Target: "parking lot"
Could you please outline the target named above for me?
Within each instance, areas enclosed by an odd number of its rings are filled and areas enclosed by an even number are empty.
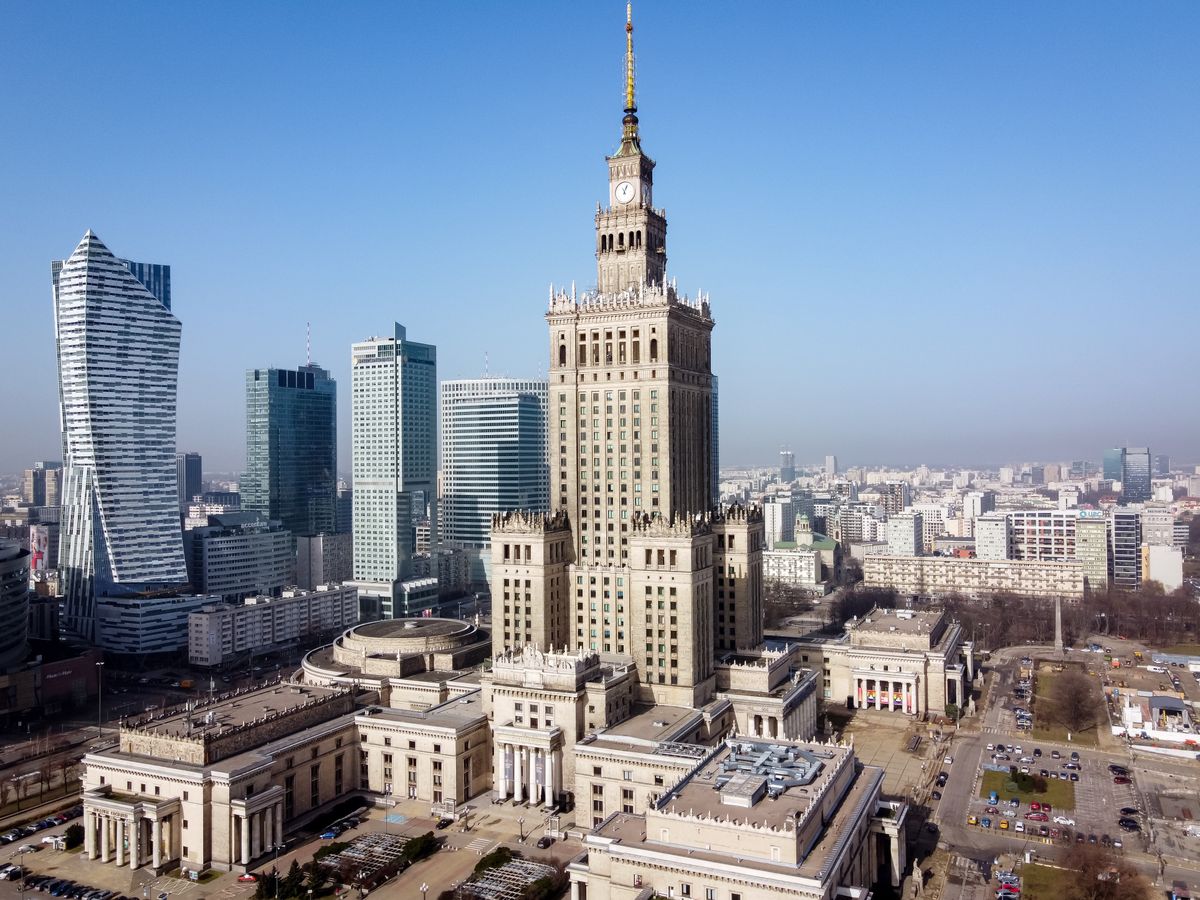
[[[1144,812],[1133,777],[1128,784],[1116,784],[1108,762],[1098,754],[1035,744],[1023,738],[1019,746],[995,741],[982,755],[976,790],[968,803],[966,824],[1055,841],[1077,840],[1077,834],[1082,831],[1087,842],[1094,833],[1097,843],[1103,843],[1105,836],[1142,849],[1143,843],[1139,834],[1122,831],[1117,824],[1121,809],[1137,809],[1136,820],[1144,823]],[[987,772],[1001,772],[1011,764],[1028,770],[1028,775],[1046,777],[1049,788],[1044,797],[1052,799],[1050,813],[1032,809],[1032,801],[1044,806],[1037,793],[1014,792],[1000,785],[1009,780],[1001,775],[987,776]],[[1045,822],[1026,819],[1028,814],[1046,814]],[[996,789],[999,803],[991,804],[988,797],[990,789]],[[1073,820],[1074,824],[1053,821],[1057,817]],[[1065,788],[1069,785],[1071,790],[1056,789],[1056,781]],[[1020,801],[1016,808],[1010,804],[1014,797]],[[1078,759],[1072,760],[1071,753],[1077,753]],[[1073,792],[1073,798],[1063,800]]]

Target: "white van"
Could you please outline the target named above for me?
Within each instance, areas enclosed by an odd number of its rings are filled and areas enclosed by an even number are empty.
[[[1163,674],[1167,672],[1167,668],[1160,666],[1150,665],[1145,667],[1147,671],[1157,673]]]

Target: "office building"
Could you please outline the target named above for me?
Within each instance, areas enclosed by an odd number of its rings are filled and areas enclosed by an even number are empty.
[[[825,475],[829,478],[832,478],[838,474],[838,470],[837,459],[835,455],[826,455],[825,459],[824,468]]]
[[[1150,500],[1152,496],[1151,455],[1147,448],[1124,448],[1124,464],[1122,482],[1122,503],[1136,503]]]
[[[202,493],[202,456],[198,453],[190,452],[176,455],[176,464],[179,504],[181,509],[188,507],[196,497]]]
[[[1171,459],[1169,455],[1161,454],[1156,454],[1153,458],[1153,474],[1157,477],[1169,477],[1171,472]]]
[[[278,596],[284,587],[294,582],[295,554],[292,535],[277,521],[269,521],[256,512],[245,511],[210,517],[206,526],[190,529],[183,535],[190,582],[194,591],[233,602],[257,595]]]
[[[96,597],[133,595],[187,582],[180,523],[176,463],[176,390],[181,325],[166,306],[89,230],[68,260],[52,265],[52,275],[65,473],[62,494],[60,562],[64,585],[64,628],[92,642],[96,642]]]
[[[353,523],[353,491],[347,486],[339,485],[335,501],[335,533],[342,534],[351,534]]]
[[[910,512],[891,515],[887,521],[887,537],[889,554],[899,556],[920,556],[924,549],[924,539],[923,516],[922,512]]]
[[[1001,467],[998,472],[998,480],[1003,485],[1013,485],[1015,478],[1015,473],[1013,468],[1009,466]]]
[[[1009,553],[1008,518],[1005,513],[992,512],[976,517],[975,524],[976,557],[980,559],[997,560],[1007,559]]]
[[[353,552],[354,578],[362,594],[376,597],[389,608],[399,601],[399,584],[410,575],[415,544],[414,521],[428,514],[431,518],[431,533],[436,533],[437,395],[436,347],[408,340],[404,327],[396,323],[392,337],[374,337],[352,346],[352,404]]]
[[[354,587],[335,584],[323,584],[312,590],[287,590],[280,596],[251,596],[236,604],[210,603],[188,614],[188,652],[191,665],[214,667],[242,661],[247,657],[299,647],[322,639],[331,640],[335,634],[358,623],[359,611],[357,591]]]
[[[148,657],[176,654],[186,650],[188,639],[188,617],[191,612],[207,604],[222,602],[220,597],[201,595],[164,592],[160,594],[101,596],[96,601],[96,631],[98,644],[106,653],[129,657]]]
[[[1110,513],[1110,581],[1117,588],[1136,589],[1140,586],[1142,578],[1142,510],[1133,506],[1126,508],[1113,508]]]
[[[995,510],[996,498],[995,492],[990,490],[970,491],[964,494],[962,515],[968,536],[974,534],[975,522],[977,518]]]
[[[1007,558],[1019,560],[1070,560],[1076,558],[1076,524],[1078,520],[1078,512],[1074,510],[1040,510],[1019,510],[1008,512],[1008,551]]]
[[[322,584],[347,582],[351,581],[353,574],[353,554],[352,535],[348,533],[325,534],[296,537],[296,584],[303,589],[311,590]]]
[[[1172,593],[1184,585],[1183,566],[1183,551],[1179,548],[1169,546],[1142,544],[1142,574],[1143,582],[1152,581],[1159,583],[1165,592]]]
[[[336,382],[324,368],[310,364],[294,369],[253,369],[246,372],[246,472],[240,484],[242,508],[280,522],[291,534],[307,536],[336,530],[335,500],[337,485]]]
[[[1148,507],[1141,512],[1142,524],[1142,543],[1158,546],[1170,547],[1175,545],[1175,517],[1169,508],[1161,507]]]
[[[6,539],[0,541],[0,615],[5,623],[5,628],[0,634],[0,673],[5,673],[19,667],[26,659],[29,648],[27,643],[30,599],[29,583],[30,552],[20,546],[19,542]]]
[[[781,450],[780,455],[780,463],[779,478],[782,483],[788,484],[796,480],[796,471],[794,453],[788,450]]]
[[[547,381],[543,379],[490,378],[442,381],[440,406],[441,462],[441,494],[439,506],[440,541],[470,553],[472,582],[485,586],[490,566],[489,535],[492,515],[512,509],[527,509],[545,513],[549,508]]]
[[[1103,511],[1095,510],[1079,510],[1076,525],[1076,557],[1083,567],[1086,590],[1091,594],[1103,593],[1107,591],[1109,579],[1109,523]]]
[[[1103,457],[1102,474],[1104,480],[1119,482],[1123,480],[1125,473],[1125,450],[1121,448],[1112,448],[1104,451]]]
[[[41,461],[32,468],[24,470],[22,484],[22,501],[30,507],[59,506],[62,471],[62,463]]]

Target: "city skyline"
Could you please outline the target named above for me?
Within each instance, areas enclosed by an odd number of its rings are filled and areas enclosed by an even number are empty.
[[[1105,349],[1151,347],[1194,295],[1195,266],[1185,240],[1198,189],[1186,172],[1200,129],[1183,111],[1197,68],[1189,47],[1200,13],[1168,4],[1154,19],[1065,6],[1022,18],[939,5],[907,18],[902,12],[788,9],[730,20],[727,8],[694,9],[684,19],[646,5],[642,116],[657,155],[673,160],[656,197],[678,221],[669,269],[720,299],[713,363],[726,398],[721,444],[725,465],[769,463],[783,444],[808,461],[835,452],[844,465],[1098,458],[1105,448],[1130,444],[1164,450],[1183,463],[1200,457],[1200,426],[1175,413],[1166,386],[1188,381],[1183,354],[1147,353],[1137,367],[1104,365]],[[81,5],[77,29],[63,34],[41,9],[18,9],[11,32],[31,37],[0,55],[27,137],[0,150],[7,169],[28,175],[8,187],[0,277],[3,312],[27,327],[26,388],[3,403],[26,424],[0,446],[0,472],[58,456],[53,338],[43,267],[89,227],[133,257],[166,262],[183,321],[177,450],[202,452],[208,471],[241,471],[242,373],[252,366],[293,367],[303,360],[306,322],[313,323],[313,359],[342,383],[338,455],[349,461],[349,346],[378,323],[400,320],[440,349],[442,377],[475,377],[487,370],[524,378],[544,337],[534,325],[549,280],[563,283],[594,265],[566,226],[597,200],[598,163],[586,154],[541,149],[561,141],[607,147],[604,115],[620,92],[618,60],[601,37],[616,8],[445,11],[418,26],[389,11],[364,29],[361,10],[334,15],[311,7],[278,31],[252,10],[233,36],[194,10],[161,11],[118,24]],[[154,150],[133,131],[90,128],[87,174],[70,167],[79,145],[55,140],[58,103],[85,72],[102,90],[161,110]],[[420,115],[377,116],[377,87],[414,83],[421,80]],[[802,346],[811,368],[789,396],[771,344]],[[909,403],[895,403],[895,369],[917,353],[943,361],[908,382]],[[1066,391],[1010,390],[1018,361],[1039,357],[1038,378],[1056,380]],[[479,48],[494,40],[518,50],[498,77]],[[195,78],[200,63],[219,45],[229,68],[220,79]],[[287,86],[275,83],[258,57],[298,64]],[[421,38],[402,60],[382,48],[416,26]],[[38,68],[48,40],[68,63],[52,73]],[[829,384],[825,415],[811,417],[813,382]],[[437,135],[436,163],[412,136]],[[152,205],[131,181],[136,172],[157,195]],[[380,282],[375,272],[394,265],[404,277]],[[80,110],[83,125],[102,122],[100,111]],[[757,160],[730,171],[728,153]],[[610,79],[588,77],[608,57]],[[104,37],[74,52],[84,33]],[[298,65],[316,49],[323,66]]]

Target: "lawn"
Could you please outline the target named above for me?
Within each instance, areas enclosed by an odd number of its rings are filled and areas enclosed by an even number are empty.
[[[1057,900],[1067,894],[1067,890],[1077,873],[1071,870],[1036,864],[1022,866],[1020,873],[1022,880],[1022,899],[1027,900]]]
[[[1184,644],[1180,644],[1165,648],[1162,652],[1173,654],[1186,655],[1200,655],[1200,643],[1188,643]]]
[[[1047,791],[1041,794],[1019,791],[1007,786],[1009,773],[990,770],[985,770],[981,780],[980,797],[986,798],[995,790],[1005,802],[1016,796],[1026,807],[1030,801],[1049,802],[1056,813],[1061,810],[1074,810],[1075,793],[1073,782],[1054,779],[1047,779]]]
[[[1087,747],[1098,747],[1098,729],[1100,724],[1107,724],[1104,702],[1099,680],[1096,679],[1095,697],[1097,717],[1097,724],[1083,731],[1072,733],[1068,742],[1067,730],[1056,723],[1049,721],[1047,716],[1042,714],[1038,707],[1041,703],[1048,708],[1050,704],[1049,698],[1053,695],[1053,686],[1056,673],[1039,670],[1036,677],[1036,701],[1034,711],[1034,725],[1030,739],[1066,743],[1072,743]]]

